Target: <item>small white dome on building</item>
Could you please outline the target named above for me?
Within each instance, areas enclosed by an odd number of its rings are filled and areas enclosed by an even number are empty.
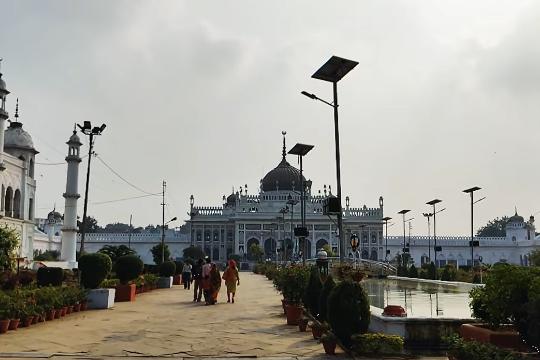
[[[4,150],[14,149],[25,150],[35,153],[34,154],[38,153],[34,147],[33,141],[29,133],[25,131],[22,127],[22,123],[14,121],[16,122],[11,122],[10,126],[6,130],[4,136]]]

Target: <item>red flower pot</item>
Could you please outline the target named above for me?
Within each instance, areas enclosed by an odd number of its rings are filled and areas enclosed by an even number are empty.
[[[489,343],[502,348],[527,351],[527,349],[521,340],[518,332],[511,326],[506,326],[501,329],[494,330],[489,328],[486,324],[462,324],[459,329],[459,333],[462,338],[466,340],[472,340],[484,343]]]
[[[290,325],[298,325],[299,321],[303,315],[303,311],[302,307],[293,304],[289,304],[286,306],[286,310],[287,324]]]
[[[337,343],[334,341],[323,341],[323,346],[326,354],[331,355],[335,355],[335,351]]]
[[[173,278],[173,285],[182,285],[182,276],[180,275],[175,275]]]
[[[85,301],[83,302],[81,302],[80,311],[86,311],[88,306],[87,302]]]
[[[7,332],[9,327],[10,321],[9,319],[4,319],[6,320],[0,320],[0,334],[2,334]]]
[[[315,339],[320,339],[322,335],[322,330],[319,325],[312,324],[311,328],[313,337]]]
[[[25,318],[22,323],[22,327],[29,327],[33,322],[34,316],[29,316]]]
[[[18,329],[20,323],[20,319],[11,319],[9,325],[9,330],[17,330],[17,327]]]
[[[72,305],[70,306],[68,306],[67,309],[66,314],[71,314],[73,311],[74,306]]]
[[[288,303],[288,300],[284,299],[281,300],[284,313],[285,316],[286,314],[286,307]]]
[[[136,288],[135,284],[121,285],[121,284],[116,286],[115,297],[115,302],[133,301],[135,300],[136,292]]]
[[[307,319],[300,319],[299,322],[299,331],[302,332],[306,332],[308,321]]]
[[[66,315],[67,311],[67,306],[61,308],[61,312],[60,316],[63,317]]]
[[[52,309],[47,312],[46,311],[46,315],[45,317],[47,321],[51,321],[55,319],[56,315],[56,310]]]
[[[33,317],[32,324],[37,324],[40,318],[40,315],[36,315]]]
[[[55,309],[55,313],[54,317],[55,319],[59,319],[61,316],[61,312],[62,312],[61,308],[59,309]]]
[[[79,312],[81,308],[81,304],[79,302],[77,305],[76,303],[73,307],[73,312]]]

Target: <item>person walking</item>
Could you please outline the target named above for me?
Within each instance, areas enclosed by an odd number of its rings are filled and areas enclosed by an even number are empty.
[[[210,304],[214,306],[217,302],[219,291],[221,287],[221,276],[219,271],[215,263],[211,263],[210,280]]]
[[[184,289],[190,289],[192,272],[192,265],[187,261],[186,261],[183,266],[182,274],[182,278],[184,286]]]
[[[240,285],[239,274],[237,266],[235,261],[231,259],[228,263],[227,267],[223,274],[223,279],[225,280],[225,284],[227,289],[227,303],[235,303],[235,297],[236,289],[237,285]],[[231,297],[232,294],[232,299]]]
[[[201,300],[203,290],[202,285],[202,271],[203,263],[204,263],[203,259],[199,259],[196,264],[192,267],[192,277],[194,285],[194,289],[193,302],[200,302]]]
[[[210,276],[212,265],[211,261],[209,257],[206,257],[206,262],[202,267],[202,285],[205,302],[208,306],[211,302],[211,292],[210,294],[211,287]]]

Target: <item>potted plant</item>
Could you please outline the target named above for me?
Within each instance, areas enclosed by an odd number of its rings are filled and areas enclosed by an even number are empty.
[[[325,322],[322,323],[317,321],[313,321],[310,326],[312,331],[313,338],[316,339],[320,339],[322,335],[326,332],[330,330],[330,326]]]
[[[91,254],[85,254],[80,257],[78,264],[81,275],[81,283],[85,289],[89,289],[87,297],[88,303],[88,307],[94,309],[103,309],[112,308],[114,304],[115,289],[110,289],[98,288],[102,282],[108,275],[111,271],[112,265],[111,259],[108,255],[101,253],[93,253]]]
[[[0,293],[0,334],[6,333],[9,327],[10,321],[11,298],[7,295],[1,292]]]
[[[355,334],[351,336],[351,349],[355,354],[366,355],[373,357],[379,357],[387,355],[392,356],[398,355],[403,353],[404,339],[400,336],[381,333],[365,333],[363,334]]]
[[[326,354],[329,355],[335,355],[335,351],[337,343],[337,339],[335,335],[331,332],[329,331],[327,332],[321,336],[320,341],[323,345]]]
[[[301,317],[298,322],[299,327],[299,331],[302,332],[306,332],[307,327],[308,323],[308,319],[304,317]]]
[[[161,264],[159,268],[159,272],[160,276],[158,283],[158,287],[161,288],[171,288],[173,284],[173,276],[175,273],[176,269],[176,265],[174,262],[170,261],[166,261]]]
[[[309,268],[301,266],[288,266],[290,267],[283,268],[281,272],[282,290],[284,298],[287,300],[286,310],[287,322],[288,325],[298,325],[299,320],[303,315],[302,301],[308,281],[309,275]]]
[[[115,267],[116,274],[121,284],[116,285],[116,290],[115,301],[135,301],[136,285],[132,280],[137,279],[142,272],[144,267],[142,260],[137,255],[126,255],[118,258]]]
[[[173,279],[173,285],[182,285],[182,274],[184,263],[181,261],[176,261],[175,263],[176,267],[175,272]]]

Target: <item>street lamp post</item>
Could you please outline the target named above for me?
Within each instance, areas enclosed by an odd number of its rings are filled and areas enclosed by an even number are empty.
[[[193,218],[194,214],[193,212],[194,202],[194,198],[193,193],[190,197],[190,238],[190,246],[192,247],[194,246],[193,231]]]
[[[303,252],[302,260],[305,266],[307,251],[307,242],[306,237],[309,235],[306,227],[305,220],[305,184],[303,174],[303,157],[312,150],[314,146],[305,144],[297,143],[288,153],[292,155],[296,155],[299,157],[300,169],[301,195],[301,229],[299,235],[301,241],[303,246],[302,252]]]
[[[430,223],[430,219],[433,215],[433,213],[423,213],[423,216],[427,218],[428,226],[428,255],[429,263],[431,263],[431,242]]]
[[[388,221],[392,219],[391,217],[385,217],[382,219],[385,223],[385,228],[386,232],[385,237],[385,260],[387,263],[388,259]]]
[[[343,234],[341,196],[340,154],[338,116],[338,107],[337,84],[342,78],[358,64],[358,62],[341,58],[333,55],[327,62],[312,75],[312,78],[330,82],[333,84],[333,103],[330,103],[319,98],[315,95],[302,91],[302,94],[333,107],[334,117],[334,127],[336,151],[336,166],[337,188],[337,196],[339,203],[339,212],[337,216],[340,248],[340,261],[343,262],[345,258],[345,247]]]
[[[162,253],[161,252],[162,263],[165,262],[165,255],[164,257],[165,251],[164,252],[165,242],[165,226],[171,222],[176,221],[178,217],[174,217],[168,221],[163,223],[162,226],[162,237],[161,241]]]
[[[436,227],[436,215],[437,213],[436,208],[436,204],[437,204],[443,201],[439,199],[434,199],[426,203],[428,205],[432,205],[433,209],[433,229],[434,247],[435,267],[438,268],[437,257],[437,252],[441,251],[443,249],[439,246],[437,246]]]
[[[83,213],[83,218],[81,228],[81,234],[80,249],[79,254],[82,255],[84,251],[84,245],[86,229],[88,200],[89,186],[90,173],[91,165],[91,160],[93,152],[94,140],[94,136],[101,135],[105,128],[106,128],[106,124],[103,124],[99,127],[92,127],[91,122],[89,121],[84,121],[82,126],[78,124],[77,125],[82,133],[89,136],[89,143],[88,160],[86,180],[85,193]]]
[[[474,267],[474,248],[475,246],[479,246],[479,241],[474,241],[474,204],[486,198],[484,197],[480,199],[475,202],[474,199],[474,192],[481,189],[481,188],[476,186],[462,191],[466,193],[470,194],[471,217],[471,238],[469,246],[470,246],[471,250],[471,271]]]
[[[287,204],[291,206],[291,211],[290,230],[290,238],[291,244],[293,241],[293,235],[294,237],[293,228],[294,208],[294,207],[297,203],[298,205],[298,200],[294,199],[291,194],[289,194]],[[285,255],[285,262],[287,259],[287,253]],[[287,252],[287,244],[285,250]]]
[[[397,213],[402,215],[403,223],[403,247],[402,252],[405,253],[406,251],[406,233],[405,226],[406,222],[405,218],[405,214],[409,212],[411,210],[404,209],[400,211]]]

